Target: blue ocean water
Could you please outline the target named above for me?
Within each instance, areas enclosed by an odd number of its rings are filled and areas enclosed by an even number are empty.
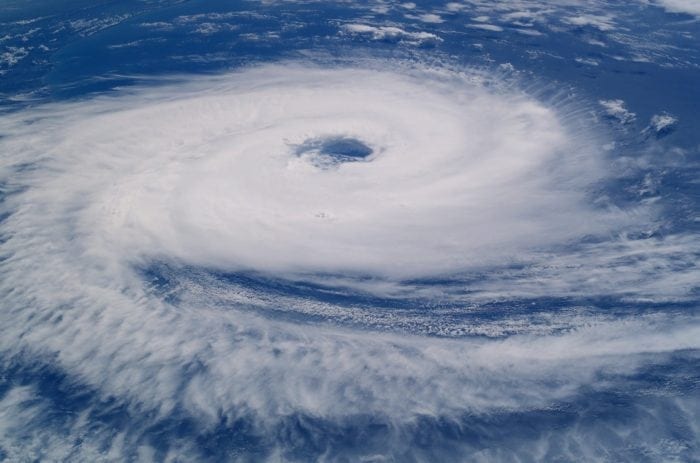
[[[0,461],[700,461],[699,259],[700,255],[700,13],[694,2],[635,1],[409,2],[224,1],[220,0],[39,1],[7,0],[0,8],[0,280],[0,338]],[[155,164],[136,173],[129,171],[131,158],[100,157],[103,133],[130,134],[149,104],[173,101],[176,106],[226,90],[235,103],[247,99],[237,88],[217,87],[220,76],[271,65],[280,66],[247,84],[257,99],[231,115],[227,137],[246,137],[253,152],[293,124],[300,126],[298,139],[280,142],[291,150],[289,178],[318,170],[334,177],[319,181],[322,188],[350,179],[353,190],[380,192],[362,204],[368,209],[400,199],[404,184],[394,189],[347,167],[370,166],[382,158],[382,147],[351,133],[336,134],[325,128],[379,116],[349,106],[364,94],[339,99],[338,111],[284,118],[298,103],[267,97],[277,81],[310,94],[335,76],[305,82],[298,63],[311,69],[369,69],[401,73],[401,67],[420,66],[439,76],[473,72],[480,89],[522,94],[555,109],[558,120],[585,145],[590,132],[601,139],[603,177],[590,182],[585,197],[592,209],[626,216],[599,233],[539,239],[531,261],[510,250],[506,259],[486,245],[475,246],[476,264],[449,270],[404,273],[366,256],[331,233],[306,236],[289,222],[274,228],[289,210],[256,214],[278,198],[272,164],[254,164],[270,152],[231,169],[253,173],[237,177],[191,168],[210,189],[190,190],[178,166],[216,151],[218,139],[197,145],[188,127],[212,127],[217,102],[209,102],[182,117],[172,108],[158,113],[151,132],[173,142],[162,149],[145,128],[131,146],[147,146]],[[427,205],[405,224],[389,213],[348,224],[347,236],[369,240],[385,226],[393,232],[373,252],[406,243],[394,255],[399,263],[408,249],[453,250],[455,213],[440,207],[462,202],[440,179],[406,184],[412,194],[424,187]],[[182,219],[205,203],[226,206],[251,214],[241,233],[267,237],[258,248],[226,234],[237,226],[203,213],[195,224]],[[393,146],[413,156],[410,135],[433,127],[404,111],[376,139],[408,126]],[[529,224],[556,221],[558,214],[512,208],[525,225],[505,235],[518,246],[538,230]],[[494,201],[493,211],[517,202],[519,186],[511,183],[467,197]],[[386,169],[402,179],[429,176],[429,162],[403,176],[402,165],[434,155],[428,150]],[[295,206],[328,194],[329,188],[307,193],[302,184],[281,199]],[[131,202],[107,201],[96,187],[120,183],[122,195],[146,191]],[[557,169],[553,162],[514,178],[525,189]],[[139,250],[123,264],[110,258],[143,243],[169,243],[149,254]],[[102,115],[132,110],[134,114],[103,131]],[[274,121],[236,126],[269,106]],[[430,257],[418,251],[405,268],[432,268]],[[229,249],[239,249],[251,265],[227,266]],[[439,171],[441,179],[471,168],[460,162]],[[302,263],[290,270],[276,260],[286,251]],[[162,181],[168,198],[144,205]],[[176,89],[193,81],[202,83],[179,101]],[[352,74],[344,84],[362,89],[364,74]],[[386,99],[386,108],[412,99],[403,93]],[[495,162],[469,181],[506,167],[503,161]],[[298,234],[305,247],[298,252],[284,240]],[[324,209],[313,220],[345,222]],[[438,224],[423,235],[412,231],[427,221]],[[454,142],[435,135],[435,151]],[[184,153],[180,159],[160,158],[160,152]],[[191,249],[173,237],[180,227]],[[79,132],[91,145],[71,145]],[[226,189],[250,180],[250,190]],[[562,224],[564,229],[586,228],[578,222]],[[468,101],[455,94],[456,111]],[[493,139],[506,141],[508,133],[494,132]],[[261,200],[240,193],[259,190]],[[352,129],[374,137],[373,128]],[[211,255],[206,242],[222,247]]]

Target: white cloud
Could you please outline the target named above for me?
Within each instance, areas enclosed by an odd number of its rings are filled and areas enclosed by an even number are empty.
[[[597,66],[600,64],[597,60],[590,58],[577,57],[575,60],[578,63],[590,66]]]
[[[670,12],[679,13],[685,13],[696,16],[700,17],[700,3],[696,0],[657,0],[657,4],[661,6]]]
[[[347,24],[342,27],[343,31],[347,33],[371,36],[372,40],[398,40],[416,44],[427,43],[435,43],[443,41],[440,37],[432,33],[422,31],[414,32],[410,32],[400,28],[392,26],[374,26],[363,24]]]
[[[534,29],[524,29],[520,28],[522,29],[516,29],[517,32],[524,35],[531,36],[541,36],[544,34]]]
[[[576,26],[589,26],[594,27],[602,31],[609,31],[615,29],[616,27],[612,16],[607,15],[603,15],[581,14],[582,15],[568,17],[564,18],[564,22]]]
[[[467,25],[467,27],[484,30],[496,32],[502,32],[503,28],[499,26],[490,24],[483,24],[479,23],[481,24],[471,24]]]
[[[668,131],[674,127],[677,124],[678,120],[677,118],[667,113],[659,114],[653,116],[650,121],[649,128],[658,134]]]
[[[605,110],[606,114],[610,117],[615,119],[621,123],[626,124],[630,123],[635,120],[636,114],[626,109],[624,101],[619,99],[615,99],[613,100],[600,100],[599,103]]]
[[[116,15],[99,18],[79,19],[69,21],[68,24],[71,28],[83,36],[89,36],[107,28],[112,27],[130,18],[131,14],[124,14],[122,15]]]
[[[430,23],[435,23],[435,24],[444,22],[444,21],[440,16],[440,15],[432,13],[425,13],[427,14],[422,14],[417,17],[423,22]]]
[[[16,47],[10,46],[5,49],[0,55],[0,66],[2,67],[9,68],[15,65],[23,59],[28,55],[31,48],[23,47]]]
[[[461,11],[468,8],[468,6],[462,3],[454,2],[450,2],[446,4],[446,9],[451,12],[456,12]]]

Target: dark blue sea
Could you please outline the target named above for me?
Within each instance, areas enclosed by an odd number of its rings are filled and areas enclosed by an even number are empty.
[[[0,462],[153,462],[699,462],[700,456],[700,4],[695,0],[341,1],[291,0],[4,0],[0,6]]]

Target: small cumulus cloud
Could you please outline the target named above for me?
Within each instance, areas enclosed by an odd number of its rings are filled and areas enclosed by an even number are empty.
[[[603,108],[606,115],[622,124],[628,124],[636,119],[636,114],[628,110],[625,106],[625,102],[620,99],[612,99],[610,100],[599,100],[599,103]]]
[[[418,19],[423,22],[428,23],[438,24],[444,22],[440,15],[432,13],[426,13],[418,16]]]
[[[652,133],[660,138],[673,132],[679,120],[673,115],[666,113],[660,113],[652,116],[648,126],[642,131],[645,133]]]
[[[612,16],[607,15],[603,15],[581,14],[583,15],[565,17],[562,21],[568,24],[581,27],[588,26],[595,28],[601,31],[610,31],[616,28],[616,26]]]
[[[366,36],[374,40],[404,41],[410,43],[416,44],[429,43],[437,43],[443,40],[435,34],[423,31],[411,32],[405,30],[394,26],[375,26],[364,24],[347,24],[342,26],[342,31],[349,34]]]

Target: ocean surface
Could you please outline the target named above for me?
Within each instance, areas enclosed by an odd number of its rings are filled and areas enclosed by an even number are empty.
[[[5,0],[0,7],[0,461],[341,462],[695,462],[700,460],[700,6],[696,0],[551,0],[419,2],[159,0]]]

